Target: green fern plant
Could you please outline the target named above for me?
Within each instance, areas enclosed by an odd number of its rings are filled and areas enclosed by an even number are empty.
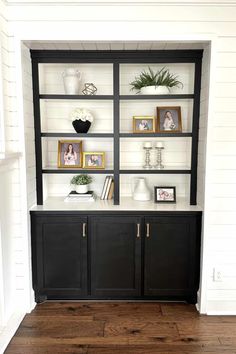
[[[92,181],[92,177],[85,174],[79,174],[81,175],[77,175],[72,178],[70,183],[72,184],[70,185],[86,185],[91,183]]]
[[[154,72],[149,66],[148,68],[148,72],[144,70],[144,71],[140,72],[142,73],[137,77],[134,78],[136,79],[129,84],[132,86],[131,90],[137,90],[137,93],[139,93],[142,87],[153,86],[165,86],[169,89],[173,87],[183,87],[183,83],[178,80],[178,76],[170,73],[169,69],[168,69],[164,67],[155,73]]]

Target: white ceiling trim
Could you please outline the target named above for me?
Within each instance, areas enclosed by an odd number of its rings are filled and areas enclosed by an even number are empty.
[[[213,0],[201,0],[197,1],[191,0],[181,0],[183,1],[175,0],[168,1],[162,0],[156,1],[134,0],[102,0],[104,1],[98,0],[83,0],[85,1],[77,0],[68,1],[64,0],[30,0],[3,0],[4,4],[12,6],[17,5],[38,6],[42,5],[49,6],[76,6],[74,5],[83,6],[87,6],[102,5],[100,6],[109,5],[114,5],[119,6],[121,5],[152,6],[154,5],[159,6],[163,5],[168,6],[215,6],[219,7],[226,6],[236,6],[236,0],[225,0],[221,1]]]

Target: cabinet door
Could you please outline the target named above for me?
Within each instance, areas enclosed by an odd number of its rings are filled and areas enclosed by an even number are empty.
[[[126,217],[112,216],[104,217],[91,217],[91,292],[93,297],[102,297],[106,298],[113,297],[126,298],[140,295],[141,291],[141,219],[138,217]]]
[[[38,217],[32,218],[32,231],[33,263],[34,287],[37,293],[41,296],[45,295],[48,298],[54,299],[59,298],[71,298],[86,294],[87,284],[87,239],[86,234],[87,218],[83,217],[67,216],[49,216],[45,217]]]
[[[200,234],[197,238],[197,218],[189,216],[184,217],[180,216],[164,216],[162,217],[145,218],[145,226],[146,230],[145,241],[145,259],[144,282],[144,291],[145,295],[154,296],[158,296],[166,298],[170,297],[182,297],[189,298],[195,293],[198,288],[199,264],[199,246]]]

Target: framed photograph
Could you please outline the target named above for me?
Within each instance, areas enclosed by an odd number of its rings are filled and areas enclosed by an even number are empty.
[[[104,169],[105,167],[105,153],[103,152],[83,152],[83,168],[92,169]]]
[[[61,168],[81,168],[82,166],[82,141],[74,140],[60,140],[62,141],[58,141],[58,167]]]
[[[133,133],[154,133],[155,131],[155,117],[151,116],[133,116]]]
[[[157,107],[157,131],[163,133],[167,133],[174,132],[172,133],[178,132],[182,132],[181,110],[181,107],[177,106],[173,107]]]
[[[155,201],[157,203],[176,203],[176,187],[154,187],[154,191]]]

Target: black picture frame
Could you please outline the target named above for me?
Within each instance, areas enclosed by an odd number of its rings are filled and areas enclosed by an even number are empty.
[[[174,186],[155,186],[154,189],[154,195],[155,203],[176,203],[176,187]],[[158,191],[160,190],[172,190],[173,192],[173,197],[174,198],[170,199],[163,197],[163,199],[162,201],[159,197],[158,199]]]

